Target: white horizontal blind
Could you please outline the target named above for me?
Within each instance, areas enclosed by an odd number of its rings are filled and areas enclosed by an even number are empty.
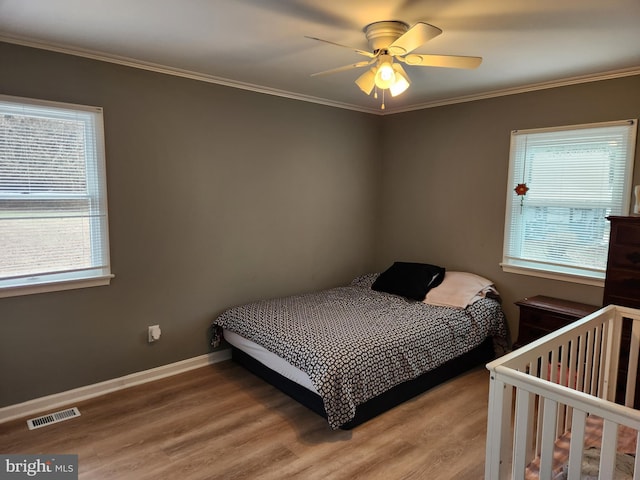
[[[602,279],[606,268],[609,234],[608,215],[628,215],[636,135],[636,119],[617,122],[512,132],[511,141],[509,185],[508,183],[503,266],[595,279]],[[519,196],[513,189],[523,182],[529,189],[525,195]]]
[[[70,281],[110,276],[102,113],[100,108],[75,106],[0,97],[0,288],[14,288],[27,285]]]

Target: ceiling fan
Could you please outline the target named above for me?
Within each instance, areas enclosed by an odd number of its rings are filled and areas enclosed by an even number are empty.
[[[446,55],[415,54],[411,52],[442,33],[442,29],[423,22],[418,22],[410,28],[405,22],[397,21],[379,21],[367,25],[364,30],[371,51],[362,50],[319,38],[306,36],[310,39],[341,47],[348,48],[361,55],[368,57],[367,60],[312,74],[312,76],[328,75],[356,68],[371,67],[354,81],[365,94],[370,95],[375,88],[374,98],[377,98],[377,89],[382,90],[383,98],[381,109],[385,109],[384,94],[387,88],[394,97],[404,92],[410,85],[409,77],[400,62],[410,66],[428,66],[472,69],[478,67],[482,61],[481,57]]]

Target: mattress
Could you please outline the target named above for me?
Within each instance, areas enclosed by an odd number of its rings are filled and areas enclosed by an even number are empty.
[[[230,345],[241,350],[270,369],[301,386],[318,395],[318,393],[310,378],[306,373],[295,367],[285,360],[252,341],[234,332],[223,328],[223,335],[225,339]]]
[[[492,338],[487,338],[483,344],[464,354],[418,377],[395,386],[383,393],[357,406],[356,413],[352,419],[340,425],[340,429],[349,430],[434,387],[467,371],[482,365],[495,358]],[[239,348],[232,346],[232,359],[257,376],[261,378],[322,417],[327,419],[327,414],[322,397],[266,366]]]

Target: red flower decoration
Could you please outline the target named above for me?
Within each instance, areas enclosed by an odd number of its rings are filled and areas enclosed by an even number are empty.
[[[517,195],[520,196],[526,195],[526,194],[529,189],[525,183],[521,183],[516,186],[514,190]]]

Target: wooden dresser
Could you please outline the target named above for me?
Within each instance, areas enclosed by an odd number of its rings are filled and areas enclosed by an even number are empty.
[[[623,217],[619,216],[610,216],[611,229],[606,276],[603,300],[603,306],[614,304],[636,308],[640,308],[640,216]]]
[[[611,228],[603,302],[603,306],[613,304],[635,308],[640,308],[640,216],[610,216]],[[532,296],[516,302],[520,309],[518,340],[513,345],[517,348],[560,328],[595,311],[601,307],[543,296]],[[628,360],[630,344],[630,321],[624,321],[620,349],[620,373],[618,382],[617,401],[623,403],[625,386],[621,380],[626,378],[626,364]],[[640,408],[640,382],[637,382],[635,398],[635,408]]]
[[[611,230],[603,302],[603,306],[614,304],[636,308],[640,308],[640,216],[611,216],[607,218],[611,223]],[[620,349],[620,373],[618,379],[617,401],[621,403],[624,397],[624,387],[620,381],[626,378],[626,363],[628,359],[630,344],[631,331],[630,321],[624,321]],[[636,385],[635,402],[635,408],[640,408],[640,381]]]

